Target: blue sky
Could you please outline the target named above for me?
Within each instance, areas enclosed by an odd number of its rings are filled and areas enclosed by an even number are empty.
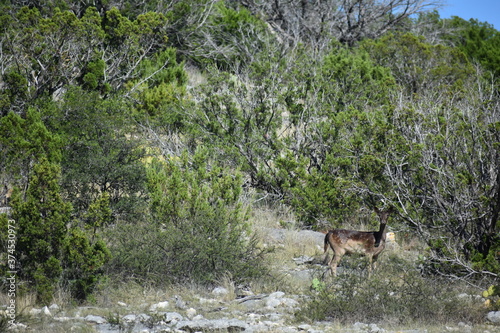
[[[441,18],[449,18],[452,16],[458,16],[466,20],[468,20],[472,18],[477,19],[481,22],[487,22],[493,25],[496,30],[500,30],[500,0],[444,0],[445,5],[440,9],[438,9]]]

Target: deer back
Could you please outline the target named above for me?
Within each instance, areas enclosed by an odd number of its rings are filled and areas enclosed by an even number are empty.
[[[335,252],[344,253],[355,253],[366,254],[374,252],[377,250],[381,251],[382,248],[379,249],[375,247],[376,238],[375,236],[375,232],[370,232],[360,231],[341,229],[336,229],[330,231],[327,235],[330,244]]]

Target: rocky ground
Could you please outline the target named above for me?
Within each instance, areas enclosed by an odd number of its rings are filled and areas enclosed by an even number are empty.
[[[55,304],[50,307],[31,310],[31,316],[38,317],[39,321],[35,325],[42,328],[49,333],[52,328],[54,332],[97,332],[106,333],[129,332],[247,332],[306,332],[310,333],[321,332],[383,332],[428,333],[428,329],[411,328],[394,330],[385,328],[372,323],[356,323],[349,327],[339,327],[330,322],[318,322],[313,324],[297,323],[294,319],[294,313],[300,303],[300,296],[294,295],[288,295],[283,292],[246,296],[229,302],[222,300],[228,292],[225,288],[219,287],[214,289],[211,298],[201,298],[195,303],[185,303],[179,298],[151,304],[145,311],[132,311],[129,305],[122,303],[116,304],[121,308],[114,313],[102,316],[103,309],[88,307],[81,307],[68,311],[63,311]],[[445,326],[431,331],[442,332],[500,332],[500,326],[495,326],[491,323],[473,327],[463,323],[459,323],[455,326]],[[20,323],[13,331],[32,331],[29,326]],[[500,320],[500,312],[496,313],[491,312],[489,316],[499,324]]]
[[[106,333],[125,332],[300,332],[402,332],[409,333],[452,332],[469,332],[500,333],[500,312],[490,312],[483,325],[471,326],[465,323],[437,328],[405,328],[397,330],[372,323],[356,323],[348,327],[341,327],[331,322],[301,323],[296,321],[295,313],[307,296],[290,294],[280,291],[264,294],[255,293],[247,287],[231,288],[221,286],[202,294],[196,294],[185,300],[180,296],[173,293],[150,303],[140,299],[135,303],[129,300],[115,301],[109,308],[91,307],[63,307],[56,304],[46,307],[27,310],[28,314],[20,318],[12,331],[23,332],[98,332]],[[286,247],[296,244],[307,244],[308,249],[317,247],[313,253],[320,253],[324,234],[307,231],[291,233],[281,229],[270,229],[265,231],[267,241]],[[293,258],[283,270],[293,279],[306,281],[311,281],[314,271],[309,264],[317,259],[298,249],[296,253],[301,255]]]

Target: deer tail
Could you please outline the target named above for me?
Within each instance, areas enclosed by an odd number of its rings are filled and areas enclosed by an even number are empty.
[[[325,254],[328,250],[330,244],[329,241],[329,237],[331,233],[331,231],[328,231],[326,235],[325,234],[324,243],[324,252]]]

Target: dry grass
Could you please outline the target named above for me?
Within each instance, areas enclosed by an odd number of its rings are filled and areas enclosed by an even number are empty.
[[[198,68],[194,67],[195,66],[186,65],[185,68],[186,71],[188,76],[188,87],[196,87],[202,84],[206,83],[207,80],[205,76],[200,72]]]
[[[297,219],[291,210],[284,206],[280,206],[277,208],[271,208],[263,206],[259,208],[253,208],[251,212],[250,221],[249,221],[253,229],[258,232],[263,229],[271,228],[295,229],[298,225]]]
[[[16,296],[16,309],[18,314],[20,315],[24,315],[28,314],[31,309],[36,306],[36,295],[32,293],[18,293]],[[6,293],[0,293],[0,304],[9,304],[10,299]]]
[[[236,297],[236,286],[230,273],[226,273],[219,279],[218,284],[221,287],[227,290],[227,293],[222,295],[222,296],[221,300],[227,302],[232,301],[237,298]]]

